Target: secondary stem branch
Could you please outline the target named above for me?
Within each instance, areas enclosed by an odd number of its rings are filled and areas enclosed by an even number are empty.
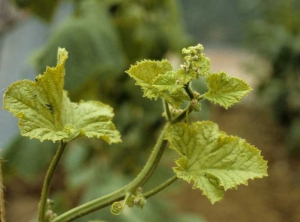
[[[184,87],[184,89],[188,95],[191,100],[194,99],[193,90],[191,88],[190,83],[187,83]]]
[[[133,193],[137,188],[141,186],[149,179],[156,167],[159,162],[162,155],[167,144],[168,143],[164,139],[166,133],[171,124],[169,121],[165,126],[159,137],[149,158],[146,164],[140,173],[132,182],[116,191],[104,196],[81,205],[68,211],[52,220],[51,222],[67,222],[75,220],[75,219],[94,211],[98,210],[107,206],[115,202],[123,199],[127,193]]]
[[[46,208],[47,200],[49,194],[51,181],[56,168],[59,161],[63,153],[66,146],[66,142],[65,144],[62,140],[57,150],[55,155],[49,167],[45,177],[41,195],[41,197],[39,205],[39,222],[45,222],[46,220],[45,216],[46,212]]]
[[[148,198],[156,194],[162,190],[169,186],[173,183],[178,179],[176,175],[172,177],[157,187],[143,194],[145,195],[142,195],[146,198]]]

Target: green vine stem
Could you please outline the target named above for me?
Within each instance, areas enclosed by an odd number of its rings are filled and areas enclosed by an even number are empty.
[[[191,107],[191,104],[188,104],[190,105],[186,107],[185,110],[184,110],[177,116],[171,120],[171,123],[176,123],[181,121],[189,115],[193,110]]]
[[[39,222],[46,222],[46,218],[45,217],[46,213],[46,209],[47,199],[49,194],[51,181],[56,168],[59,161],[63,153],[67,143],[65,143],[62,141],[61,141],[59,146],[53,159],[49,167],[45,177],[42,190],[41,197],[39,205],[39,214],[38,219],[39,217]]]
[[[5,216],[5,208],[4,193],[4,189],[2,175],[2,160],[0,157],[0,220],[1,222],[5,222],[6,221]]]
[[[166,181],[155,188],[143,194],[144,198],[146,198],[146,199],[156,194],[162,190],[169,186],[173,183],[179,178],[176,175],[172,177]]]
[[[190,100],[194,99],[193,89],[192,91],[190,84],[191,83],[187,83],[186,85],[185,83],[184,89],[188,95],[190,99]]]
[[[156,168],[166,147],[167,143],[164,139],[166,133],[171,124],[170,122],[167,122],[159,137],[149,158],[146,164],[140,173],[132,182],[116,191],[99,198],[86,203],[81,205],[66,212],[58,216],[50,222],[68,222],[78,218],[91,212],[98,210],[107,206],[115,202],[123,199],[127,193],[132,193],[139,187],[146,183]]]
[[[163,99],[163,103],[166,116],[168,122],[169,120],[170,122],[172,115],[172,113],[171,115],[169,104],[164,100]]]
[[[148,160],[144,167],[138,176],[131,182],[118,190],[104,196],[98,198],[86,203],[72,209],[54,218],[51,222],[69,222],[87,214],[103,208],[110,205],[117,201],[124,199],[127,193],[131,193],[135,192],[137,188],[145,184],[152,174],[156,168],[159,162],[167,144],[167,142],[164,138],[166,133],[168,129],[171,125],[184,119],[184,117],[192,111],[189,105],[183,112],[176,117],[170,121],[166,123],[158,139]]]
[[[131,193],[127,193],[123,202],[124,203],[118,202],[114,202],[111,206],[111,210],[110,210],[112,214],[116,215],[120,215],[123,211],[126,205],[126,203],[128,199],[131,195]]]

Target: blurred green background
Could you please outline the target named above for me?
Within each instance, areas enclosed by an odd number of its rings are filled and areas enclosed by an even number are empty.
[[[54,210],[59,213],[88,200],[123,186],[141,171],[163,123],[161,101],[152,101],[142,98],[142,92],[124,72],[132,64],[139,60],[169,58],[175,66],[180,64],[180,52],[182,48],[199,42],[204,45],[206,55],[211,58],[212,70],[221,70],[246,79],[255,91],[240,104],[228,110],[218,107],[205,105],[201,113],[191,117],[199,119],[211,119],[219,124],[221,130],[242,137],[262,150],[262,154],[269,162],[269,177],[249,182],[249,187],[244,186],[235,191],[229,191],[222,202],[212,206],[199,191],[192,190],[190,185],[179,181],[164,191],[149,199],[144,209],[128,209],[120,216],[111,216],[108,208],[77,220],[82,221],[100,219],[108,221],[185,221],[189,222],[239,221],[300,221],[298,210],[300,206],[300,163],[299,159],[300,141],[300,44],[299,40],[300,24],[300,3],[295,0],[279,1],[251,1],[233,0],[229,2],[218,0],[211,1],[197,0],[102,0],[58,0],[54,1],[0,0],[0,93],[4,93],[8,85],[17,80],[26,78],[33,79],[47,67],[55,65],[57,47],[65,47],[69,52],[66,68],[65,88],[69,91],[72,100],[100,100],[112,106],[115,112],[114,123],[122,135],[123,144],[109,146],[98,140],[79,139],[69,144],[53,182],[51,197],[55,201]],[[34,221],[43,177],[57,145],[50,142],[43,143],[18,136],[17,120],[8,111],[0,110],[0,138],[1,154],[6,161],[3,166],[8,221]],[[144,188],[146,190],[172,176],[173,159],[177,156],[167,150],[157,171]],[[193,87],[204,87],[201,81]]]

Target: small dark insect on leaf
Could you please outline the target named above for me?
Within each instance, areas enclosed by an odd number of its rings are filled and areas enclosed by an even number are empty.
[[[50,104],[45,104],[46,107],[49,111],[50,109],[50,111],[52,115],[54,111],[54,107]]]

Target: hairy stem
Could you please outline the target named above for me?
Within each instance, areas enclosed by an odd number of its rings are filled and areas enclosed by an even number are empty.
[[[62,140],[57,150],[55,155],[49,167],[45,177],[42,190],[41,197],[39,205],[39,222],[46,222],[46,218],[45,217],[46,213],[46,209],[47,199],[49,194],[51,181],[56,168],[61,157],[63,153],[66,146],[66,142],[65,144]]]
[[[166,115],[167,121],[170,121],[172,116],[170,110],[169,104],[164,100],[163,99],[164,108]]]
[[[191,105],[189,105],[189,106],[184,109],[186,110],[184,110],[177,116],[171,120],[172,123],[176,123],[181,121],[189,115],[193,110],[191,107]]]
[[[6,221],[5,216],[5,208],[4,193],[4,189],[2,175],[2,160],[0,157],[0,220],[1,222],[5,222]]]
[[[172,177],[160,185],[153,189],[143,194],[145,195],[142,195],[146,198],[148,198],[156,194],[162,190],[169,186],[173,183],[178,179],[176,175]]]
[[[188,95],[190,99],[190,100],[194,99],[193,89],[192,91],[190,84],[191,83],[187,83],[186,85],[185,83],[184,89]]]
[[[148,160],[146,164],[140,173],[132,182],[116,191],[81,205],[66,212],[60,215],[50,222],[67,222],[72,221],[91,212],[98,210],[107,206],[117,201],[124,199],[127,193],[132,193],[136,191],[136,189],[146,183],[154,171],[157,166],[166,147],[167,143],[164,139],[166,133],[171,124],[169,121],[165,126],[158,139]]]

